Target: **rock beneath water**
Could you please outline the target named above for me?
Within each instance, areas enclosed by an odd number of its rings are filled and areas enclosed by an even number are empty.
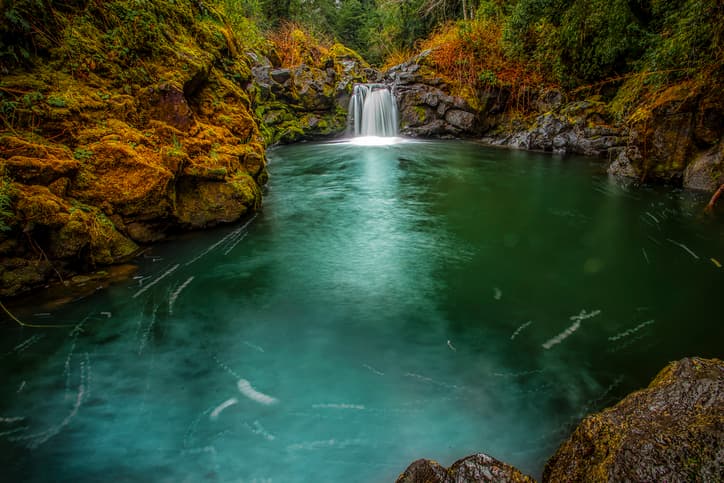
[[[587,417],[547,463],[543,475],[543,482],[576,481],[724,481],[724,363],[716,359],[686,358],[670,364],[659,373],[648,388],[632,393],[613,407]]]
[[[421,459],[414,462],[397,478],[396,483],[462,483],[485,482],[514,483],[534,483],[534,479],[522,473],[517,469],[483,453],[478,453],[456,461],[450,468],[446,469],[433,460]]]

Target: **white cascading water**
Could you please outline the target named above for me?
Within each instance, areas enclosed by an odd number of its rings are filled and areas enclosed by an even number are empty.
[[[349,102],[348,121],[348,130],[350,135],[361,136],[394,137],[398,132],[398,113],[395,99],[388,87],[383,84],[356,84]]]

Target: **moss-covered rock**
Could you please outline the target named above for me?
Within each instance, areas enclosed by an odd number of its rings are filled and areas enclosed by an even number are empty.
[[[0,263],[13,269],[3,270],[2,293],[8,296],[100,265],[120,261],[138,248],[134,242],[146,243],[163,238],[167,232],[233,221],[260,206],[262,184],[267,180],[263,140],[248,89],[251,84],[251,60],[245,45],[261,45],[253,39],[241,39],[232,31],[217,3],[183,0],[175,2],[148,1],[141,10],[135,2],[116,0],[108,2],[24,2],[12,12],[26,16],[27,24],[37,27],[17,36],[18,46],[39,45],[26,60],[16,62],[0,53],[3,76],[0,101],[4,124],[0,125],[0,177],[14,192],[10,205],[5,195],[0,229]],[[21,264],[7,261],[39,259],[50,264]],[[2,4],[0,14],[14,7]],[[52,38],[41,33],[53,31]]]
[[[611,408],[585,418],[567,441],[563,443],[546,465],[543,477],[543,482],[579,481],[721,481],[723,475],[724,449],[724,363],[716,359],[687,358],[670,364],[660,372],[647,388],[631,394]]]

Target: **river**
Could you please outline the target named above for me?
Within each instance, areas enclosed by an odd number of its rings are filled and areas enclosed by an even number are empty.
[[[539,478],[545,461],[584,415],[610,405],[630,391],[645,386],[665,363],[686,356],[722,357],[721,293],[724,256],[724,218],[702,213],[706,195],[668,188],[638,187],[605,176],[599,160],[500,150],[458,141],[409,142],[377,148],[340,143],[301,144],[269,150],[271,176],[262,212],[251,220],[159,244],[139,258],[137,277],[63,306],[13,307],[17,316],[28,323],[69,327],[23,328],[3,319],[1,344],[0,459],[4,481],[392,482],[412,460],[426,456],[445,464],[480,450]]]

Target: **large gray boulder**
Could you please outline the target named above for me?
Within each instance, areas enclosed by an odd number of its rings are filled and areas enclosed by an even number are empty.
[[[584,419],[568,440],[564,442],[546,465],[543,476],[543,482],[580,481],[682,482],[686,481],[715,482],[724,481],[724,363],[716,359],[686,358],[670,364],[660,372],[647,388],[631,394],[614,406]]]

